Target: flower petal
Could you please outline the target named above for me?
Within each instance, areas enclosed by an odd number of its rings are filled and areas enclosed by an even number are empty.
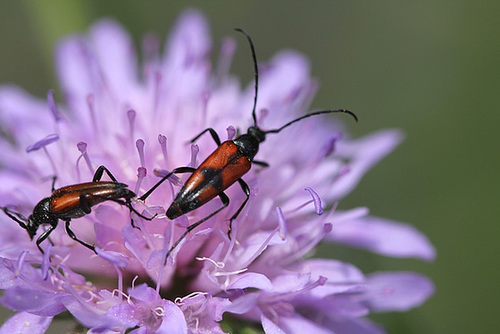
[[[77,117],[76,121],[82,124],[89,124],[90,121],[87,104],[87,97],[92,93],[97,91],[96,85],[98,80],[96,65],[92,59],[88,44],[81,37],[71,36],[60,42],[56,51],[56,60],[57,72],[60,84],[64,92],[68,104],[73,116]]]
[[[333,334],[334,332],[324,327],[319,325],[311,320],[302,317],[298,315],[291,317],[280,317],[280,327],[284,328],[284,333],[297,334],[309,333],[322,334]]]
[[[264,330],[266,334],[283,334],[286,332],[282,329],[276,324],[268,318],[266,317],[262,314],[261,317],[261,322]]]
[[[170,102],[186,101],[185,103],[198,103],[205,89],[208,76],[208,66],[207,59],[211,46],[211,40],[208,33],[208,26],[205,17],[195,10],[188,10],[179,18],[166,46],[165,55],[162,68],[162,73],[168,73],[168,76],[162,77],[162,92],[169,94]],[[197,118],[196,113],[192,113],[183,116],[187,120],[192,117],[193,119]]]
[[[419,306],[434,293],[434,285],[428,278],[422,275],[410,272],[390,272],[386,273],[380,273],[372,274],[367,277],[367,282],[369,286],[367,305],[374,310],[380,312],[405,311]]]
[[[164,317],[162,318],[164,319],[162,323],[156,332],[156,333],[161,334],[183,334],[187,333],[187,325],[186,320],[183,313],[179,308],[179,307],[172,302],[167,300],[163,300]]]
[[[47,292],[16,287],[5,291],[1,299],[2,304],[5,305],[14,310],[21,310],[42,316],[53,316],[65,311],[65,306],[61,303],[61,299],[68,294],[62,293]]]
[[[351,159],[348,165],[348,171],[337,180],[335,184],[328,193],[329,200],[342,198],[350,192],[356,186],[367,171],[384,157],[390,153],[402,140],[403,136],[400,130],[383,130],[356,140],[349,141],[345,140],[340,140],[337,147],[337,152],[336,156]]]
[[[422,259],[428,261],[432,261],[435,257],[435,249],[425,235],[420,232],[410,225],[395,222],[380,218],[372,217],[362,217],[351,220],[343,220],[335,224],[333,230],[326,236],[326,240],[362,248],[384,255],[395,257],[412,257]]]
[[[327,259],[310,259],[303,262],[295,267],[293,268],[300,272],[305,273],[311,273],[311,280],[317,280],[321,275],[327,278],[326,284],[317,287],[311,291],[311,295],[317,298],[323,298],[335,294],[346,292],[363,291],[366,284],[364,276],[360,270],[354,266],[350,264],[335,260]]]
[[[243,273],[245,274],[238,275],[227,288],[230,289],[239,289],[254,288],[262,290],[270,291],[273,289],[273,285],[269,279],[265,275],[257,273]]]
[[[27,312],[19,312],[14,315],[5,322],[0,329],[0,334],[14,334],[12,333],[21,334],[42,334],[46,332],[52,321],[52,317],[42,316],[35,315]]]
[[[333,321],[331,327],[334,333],[337,334],[384,334],[386,333],[384,329],[370,320],[365,318],[346,318],[335,321]]]
[[[30,145],[26,148],[26,152],[29,153],[33,151],[35,151],[45,147],[59,140],[59,136],[56,134],[50,134],[35,143]]]
[[[186,65],[186,61],[190,60],[192,61],[204,58],[207,56],[211,46],[211,40],[208,33],[209,29],[206,19],[198,10],[187,10],[178,18],[177,23],[171,34],[165,50],[165,61],[170,61],[180,66]]]
[[[103,19],[93,25],[90,32],[90,37],[93,43],[96,59],[98,61],[100,72],[106,84],[114,96],[118,95],[127,98],[133,93],[134,84],[137,80],[137,67],[133,43],[130,37],[123,27],[115,21],[110,19]]]

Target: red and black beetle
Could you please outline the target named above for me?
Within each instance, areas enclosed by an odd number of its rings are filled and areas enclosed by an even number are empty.
[[[96,171],[91,182],[89,182],[66,186],[58,189],[54,189],[56,177],[53,178],[52,188],[52,192],[51,196],[43,199],[35,206],[31,215],[26,219],[22,214],[12,211],[6,207],[0,207],[8,216],[19,224],[22,228],[26,229],[31,239],[35,236],[39,226],[44,225],[49,225],[48,229],[43,232],[37,239],[36,244],[40,251],[44,253],[40,245],[52,232],[57,226],[59,220],[65,221],[65,226],[67,234],[74,240],[95,252],[95,247],[77,238],[73,231],[70,228],[71,219],[83,217],[91,212],[91,207],[96,205],[105,201],[112,201],[128,207],[130,211],[147,220],[151,220],[155,217],[149,218],[144,216],[134,209],[131,203],[132,199],[137,197],[135,193],[130,190],[126,184],[117,182],[116,179],[105,166],[100,166]],[[112,181],[100,181],[105,171]]]
[[[145,200],[158,186],[174,173],[192,173],[179,192],[166,212],[166,216],[170,219],[174,219],[203,205],[219,195],[223,205],[206,217],[190,225],[177,241],[172,245],[165,257],[165,262],[173,250],[188,233],[199,225],[219,212],[229,204],[229,197],[223,192],[237,181],[246,195],[246,198],[230,220],[228,235],[230,237],[232,221],[237,217],[249,199],[250,193],[250,187],[240,178],[250,170],[252,163],[265,167],[269,164],[254,159],[259,149],[259,144],[265,140],[267,134],[278,133],[288,126],[305,118],[315,115],[340,112],[349,114],[357,121],[356,115],[350,111],[345,109],[327,110],[312,112],[291,121],[277,129],[264,131],[258,127],[256,115],[256,108],[258,89],[258,71],[255,51],[253,43],[249,35],[241,29],[235,29],[246,37],[249,43],[252,55],[254,67],[255,85],[254,103],[252,112],[253,126],[249,127],[246,134],[240,135],[236,139],[226,141],[222,143],[214,129],[207,128],[191,140],[191,144],[208,131],[218,147],[198,168],[184,167],[177,168],[166,175],[154,186],[139,199]]]

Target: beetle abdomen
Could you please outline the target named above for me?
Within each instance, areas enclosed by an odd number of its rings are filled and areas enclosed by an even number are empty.
[[[79,218],[91,212],[91,207],[105,201],[114,199],[125,198],[125,199],[135,197],[134,193],[128,189],[126,184],[115,182],[89,182],[68,186],[58,189],[53,193],[50,205],[50,211],[62,219]]]
[[[166,214],[169,219],[174,219],[201,206],[220,194],[250,170],[251,164],[250,160],[242,154],[236,145],[231,141],[225,141],[207,158],[189,178],[179,192],[173,202],[167,210]]]

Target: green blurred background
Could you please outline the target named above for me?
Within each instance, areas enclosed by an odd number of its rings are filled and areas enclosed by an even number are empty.
[[[384,128],[401,128],[406,134],[406,140],[396,151],[371,171],[353,193],[341,203],[342,209],[367,205],[375,215],[412,223],[429,237],[438,250],[438,259],[431,264],[413,260],[396,260],[352,250],[320,248],[321,253],[334,251],[340,258],[349,259],[367,272],[378,270],[414,270],[433,278],[437,293],[420,308],[407,312],[373,316],[392,333],[488,333],[499,327],[500,269],[498,265],[500,224],[494,220],[499,216],[500,184],[498,173],[499,148],[497,129],[500,123],[500,2],[464,1],[361,1],[347,2],[331,1],[227,2],[198,2],[129,1],[0,1],[0,82],[14,83],[43,98],[49,88],[57,88],[52,60],[52,51],[56,41],[65,34],[84,31],[99,17],[116,17],[130,32],[138,46],[144,33],[153,32],[164,37],[183,8],[199,7],[209,18],[216,48],[224,36],[235,35],[232,29],[237,26],[246,29],[253,37],[260,61],[265,61],[282,48],[293,48],[306,54],[311,59],[313,75],[321,79],[321,87],[312,108],[347,107],[357,113],[360,123],[347,125],[356,137]],[[246,45],[238,50],[233,70],[246,84],[253,79]],[[64,332],[64,327],[51,326],[51,333]],[[6,319],[9,313],[3,313],[0,320]]]

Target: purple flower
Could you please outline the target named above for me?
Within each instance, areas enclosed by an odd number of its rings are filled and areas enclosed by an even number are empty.
[[[220,207],[217,199],[190,213],[171,221],[163,215],[186,176],[173,176],[144,202],[133,200],[134,208],[146,215],[158,214],[151,222],[131,214],[139,229],[131,228],[129,209],[109,201],[94,207],[92,213],[72,221],[71,227],[79,238],[96,246],[97,255],[68,237],[61,223],[43,245],[43,256],[23,230],[6,215],[0,215],[0,272],[1,304],[19,312],[1,327],[0,333],[25,332],[44,333],[54,316],[66,310],[92,333],[154,333],[223,333],[219,324],[225,314],[261,324],[266,333],[380,333],[384,330],[364,317],[371,312],[404,311],[422,304],[433,292],[433,284],[424,276],[409,272],[386,272],[366,275],[354,265],[331,259],[310,258],[320,241],[345,244],[389,256],[433,260],[435,251],[425,236],[410,226],[369,216],[367,208],[338,211],[335,204],[354,188],[364,174],[399,143],[402,134],[395,130],[382,131],[361,139],[350,139],[341,124],[326,121],[331,116],[318,116],[299,122],[277,135],[269,135],[256,157],[271,164],[271,168],[254,167],[244,178],[251,188],[250,200],[233,224],[232,239],[227,236],[228,220],[246,197],[236,185],[227,190],[231,205],[190,233],[172,253],[165,267],[163,262],[166,252],[189,225]],[[2,154],[0,174],[0,204],[28,217],[36,203],[50,194],[52,176],[57,175],[56,187],[90,181],[97,166],[105,165],[118,179],[140,196],[169,171],[180,166],[195,167],[216,148],[208,134],[190,146],[185,143],[209,126],[213,128],[225,139],[250,126],[254,93],[252,81],[243,91],[237,79],[228,73],[236,41],[224,39],[216,67],[210,65],[211,43],[205,18],[195,10],[182,14],[169,39],[164,52],[160,52],[158,38],[147,35],[142,46],[143,64],[139,66],[129,36],[119,24],[108,19],[97,22],[86,36],[72,36],[62,41],[57,50],[57,69],[62,91],[49,91],[46,102],[32,97],[18,87],[0,86],[0,127],[5,139],[0,142]],[[307,59],[294,51],[279,52],[270,62],[260,67],[259,97],[257,106],[259,125],[264,129],[276,128],[305,113],[318,85],[310,76]],[[61,95],[63,103],[56,102]]]

